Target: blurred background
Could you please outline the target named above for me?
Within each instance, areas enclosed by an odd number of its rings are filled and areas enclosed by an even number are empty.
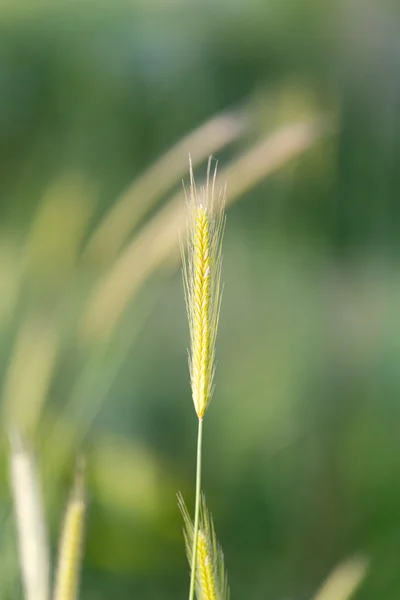
[[[191,508],[194,501],[196,419],[190,394],[187,361],[188,332],[181,277],[178,238],[186,223],[182,179],[187,180],[189,151],[200,183],[210,154],[219,160],[218,186],[227,182],[227,225],[224,246],[224,295],[217,349],[216,392],[205,422],[203,484],[228,567],[233,600],[307,600],[315,597],[331,571],[355,556],[365,558],[354,599],[400,598],[400,23],[397,3],[368,0],[245,0],[148,0],[2,0],[0,6],[0,368],[2,436],[0,446],[0,587],[2,600],[22,598],[9,479],[7,429],[15,424],[36,454],[53,556],[77,455],[86,453],[89,505],[81,597],[150,600],[186,598],[189,580],[176,494],[180,490]],[[348,597],[332,589],[330,600]]]

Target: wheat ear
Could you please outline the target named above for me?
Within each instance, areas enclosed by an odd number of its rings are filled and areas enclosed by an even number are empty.
[[[211,157],[208,164],[206,184],[197,189],[194,178],[192,167],[190,162],[190,191],[187,195],[188,215],[187,258],[182,250],[184,287],[190,334],[190,343],[189,366],[193,401],[198,418],[203,419],[213,394],[213,384],[215,369],[215,348],[221,300],[222,241],[225,222],[224,209],[225,189],[221,190],[217,202],[215,198],[215,186],[216,168],[211,176]]]
[[[223,554],[222,550],[217,541],[214,528],[213,522],[206,506],[205,498],[203,495],[201,506],[199,528],[197,542],[196,576],[195,583],[196,594],[197,600],[229,600],[229,591]],[[193,553],[193,539],[194,533],[193,524],[181,495],[178,495],[178,502],[184,521],[184,533],[188,560],[191,565]]]
[[[221,190],[218,204],[215,203],[215,188],[216,168],[211,176],[211,156],[208,163],[206,184],[198,189],[196,188],[191,161],[190,162],[190,193],[186,195],[189,215],[188,221],[187,258],[182,246],[183,276],[190,335],[189,368],[193,402],[198,419],[198,429],[196,475],[196,493],[191,560],[192,564],[189,596],[189,600],[194,600],[196,561],[197,556],[200,509],[202,446],[203,419],[212,397],[215,368],[215,345],[217,333],[221,300],[222,237],[225,223],[224,209],[225,189]]]
[[[80,460],[77,466],[74,485],[65,515],[60,542],[56,579],[53,600],[76,600],[78,595],[80,570],[81,566],[86,505],[84,487],[84,462]]]

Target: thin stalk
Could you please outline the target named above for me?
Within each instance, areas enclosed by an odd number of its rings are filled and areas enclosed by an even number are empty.
[[[195,510],[194,524],[193,539],[192,556],[191,575],[189,596],[189,600],[194,600],[194,595],[196,576],[197,549],[198,543],[199,522],[201,490],[201,474],[202,452],[202,429],[203,421],[200,417],[198,424],[197,457],[196,470],[196,487]]]

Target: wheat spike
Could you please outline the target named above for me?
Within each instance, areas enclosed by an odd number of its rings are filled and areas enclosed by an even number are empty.
[[[205,497],[202,495],[202,500],[199,530],[197,542],[196,575],[196,596],[197,600],[229,600],[229,591],[224,563],[223,553],[217,541],[214,528],[213,522],[206,506]],[[190,565],[192,561],[193,524],[181,495],[178,495],[178,504],[184,520],[184,532],[186,547],[186,551],[189,563]]]
[[[202,420],[212,397],[215,366],[215,345],[221,300],[221,276],[222,254],[221,249],[225,218],[223,211],[224,207],[225,189],[221,190],[217,207],[215,203],[215,186],[216,168],[211,176],[211,158],[208,164],[206,184],[197,190],[190,162],[190,191],[187,197],[189,215],[188,224],[188,253],[186,258],[183,250],[183,275],[190,334],[190,343],[189,366],[193,401],[198,418]]]

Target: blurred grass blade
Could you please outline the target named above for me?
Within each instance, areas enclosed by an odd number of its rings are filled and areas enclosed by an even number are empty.
[[[367,571],[368,562],[365,558],[359,557],[355,557],[341,564],[332,572],[312,600],[349,600],[364,579]]]
[[[27,272],[34,280],[53,285],[64,285],[67,277],[73,273],[76,265],[83,236],[95,202],[96,190],[94,184],[77,172],[66,172],[51,182],[46,190],[34,216],[25,245],[25,265]]]
[[[178,232],[186,226],[186,206],[184,192],[174,196],[136,236],[96,285],[85,308],[81,326],[84,336],[90,339],[107,339],[114,329],[127,305],[150,274],[175,252],[174,260],[178,261],[179,257],[176,241]],[[300,155],[331,132],[331,125],[329,121],[321,117],[285,126],[267,136],[237,159],[232,161],[225,169],[220,171],[215,182],[215,188],[222,187],[229,178],[229,191],[227,205],[235,201],[245,192],[294,158]]]
[[[75,448],[81,446],[108,395],[117,376],[130,350],[135,343],[156,304],[162,295],[166,281],[172,275],[164,271],[154,284],[143,290],[141,295],[136,299],[134,310],[123,319],[119,326],[115,341],[112,345],[106,344],[100,344],[91,349],[91,353],[83,363],[81,371],[77,375],[66,403],[57,411],[57,421],[53,423],[50,431],[45,437],[45,448],[56,473],[62,463]],[[59,443],[60,439],[64,439],[63,431],[68,424],[74,424],[64,444]]]
[[[84,465],[81,459],[77,465],[74,484],[65,515],[60,541],[58,559],[56,579],[53,600],[76,600],[78,596],[83,544],[86,506],[84,487]]]
[[[16,305],[22,278],[22,262],[20,258],[20,250],[16,241],[6,229],[0,229],[0,287],[1,291],[0,300],[0,331],[2,332],[9,327]]]
[[[6,377],[4,387],[2,405],[3,418],[8,425],[15,424],[24,435],[33,435],[40,418],[50,384],[58,351],[59,341],[56,331],[52,325],[36,317],[28,316],[21,324],[16,338],[15,345]]]
[[[15,535],[15,520],[13,512],[9,510],[9,506],[3,506],[0,510],[0,527],[1,531],[0,544],[1,585],[1,598],[7,600],[21,597],[21,582],[20,584],[21,572],[18,554],[18,541]]]
[[[187,170],[187,158],[190,152],[194,166],[200,163],[210,155],[217,152],[240,137],[245,130],[246,122],[244,113],[236,112],[229,112],[214,117],[186,136],[181,140],[150,167],[121,196],[94,233],[86,249],[86,254],[91,257],[106,259],[111,262],[140,220],[172,186],[182,178]]]
[[[11,480],[18,539],[20,565],[23,582],[25,600],[49,600],[49,554],[45,523],[43,504],[33,457],[24,446],[17,433],[13,432],[11,436]]]
[[[218,176],[215,185],[217,186],[229,181],[229,194],[227,200],[227,206],[248,190],[279,169],[283,167],[294,158],[301,155],[319,141],[333,132],[332,122],[327,118],[319,116],[311,119],[297,122],[284,126],[266,136],[237,159],[231,162]]]
[[[203,495],[201,506],[199,529],[197,541],[196,578],[195,588],[197,600],[229,600],[230,594],[227,579],[227,575],[224,563],[224,558],[222,550],[218,543],[216,536],[212,519],[205,502],[205,498]],[[181,495],[179,493],[178,498],[178,504],[184,520],[184,533],[187,557],[190,566],[192,562],[193,524]]]

